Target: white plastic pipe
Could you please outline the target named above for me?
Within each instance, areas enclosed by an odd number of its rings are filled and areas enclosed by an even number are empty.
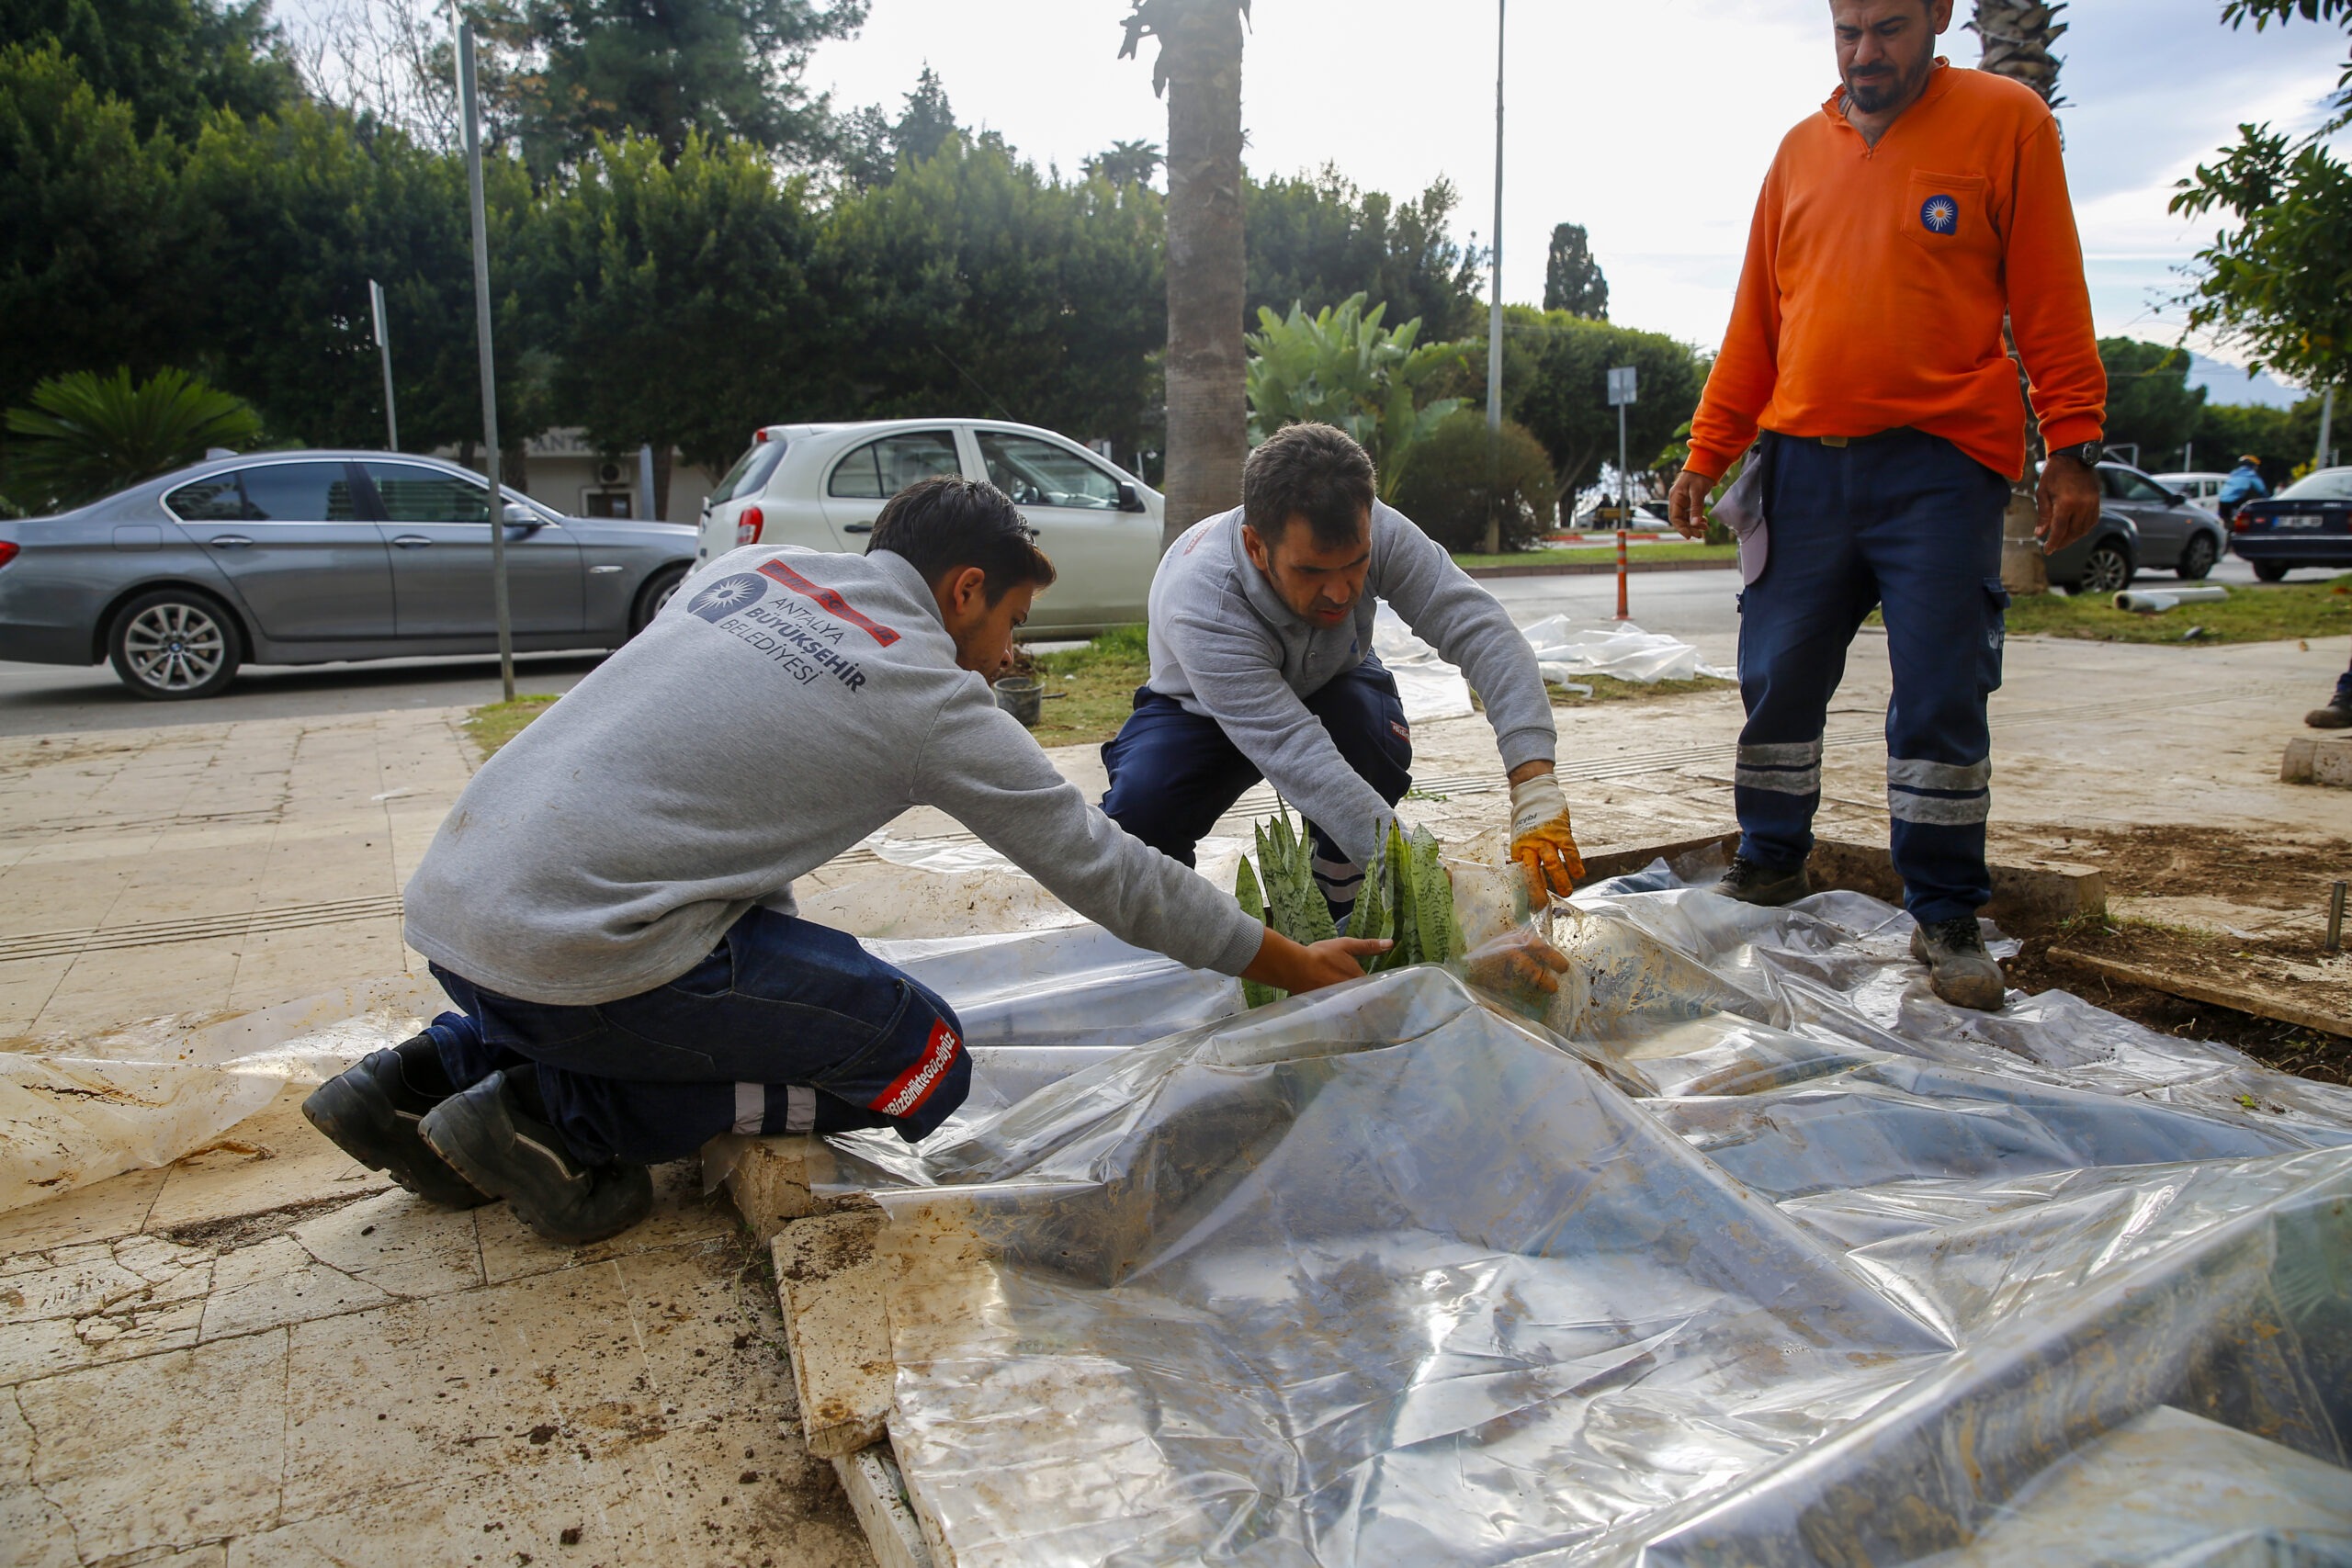
[[[2206,586],[2151,591],[2127,591],[2115,594],[2114,606],[2118,610],[2146,614],[2166,613],[2179,604],[2223,602],[2229,598],[2228,589],[2218,586]]]

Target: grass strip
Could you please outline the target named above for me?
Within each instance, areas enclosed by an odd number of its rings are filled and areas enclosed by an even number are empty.
[[[474,708],[464,723],[485,761],[560,699],[560,694],[520,694],[514,700],[493,703]]]
[[[2352,636],[2352,573],[2327,581],[2262,585],[2227,585],[2230,598],[2221,603],[2184,604],[2164,614],[2149,615],[2115,610],[2111,598],[2048,593],[2017,598],[2007,615],[2009,634],[2143,644],[2247,642]],[[2137,591],[2161,592],[2174,586],[2191,586],[2169,578],[2143,576],[2133,586]]]
[[[1039,722],[1031,732],[1046,747],[1105,742],[1114,736],[1133,707],[1134,692],[1148,679],[1149,662],[1145,626],[1136,625],[1114,628],[1080,649],[1035,655],[1035,672],[1046,694]]]

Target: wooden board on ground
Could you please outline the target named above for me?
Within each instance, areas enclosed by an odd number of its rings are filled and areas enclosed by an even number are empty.
[[[2126,984],[2139,986],[2336,1036],[2352,1038],[2352,1014],[2331,1013],[2256,980],[2244,977],[2233,980],[2187,971],[2176,963],[2159,966],[2052,945],[2046,955],[2051,963],[2084,970]]]

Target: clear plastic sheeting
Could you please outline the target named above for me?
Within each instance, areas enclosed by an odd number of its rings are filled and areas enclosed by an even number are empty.
[[[1112,1052],[998,1112],[971,1115],[911,1151],[865,1134],[835,1140],[836,1187],[862,1184],[888,1209],[898,1453],[910,1486],[966,1568],[1005,1563],[2352,1563],[2352,1092],[2270,1074],[2233,1051],[2173,1040],[2055,994],[1988,1016],[1951,1010],[1926,991],[1900,912],[1847,893],[1761,911],[1681,886],[1662,867],[1552,911],[1547,929],[1574,961],[1558,995],[1501,1002],[1432,967],[1384,976]],[[989,1021],[997,1052],[1080,1049],[1089,1025],[1124,1027],[1119,985],[1038,987],[1034,1028],[1009,972]]]
[[[161,1166],[198,1150],[270,1101],[288,1082],[321,1080],[383,1044],[403,1038],[445,1003],[429,979],[403,977],[345,987],[212,1025],[190,1028],[164,1019],[50,1053],[0,1053],[0,1212],[56,1195],[124,1171]]]
[[[1689,680],[1702,677],[1731,679],[1733,675],[1702,662],[1697,648],[1666,634],[1649,634],[1629,622],[1579,627],[1566,615],[1554,615],[1522,629],[1546,682],[1567,684],[1581,677],[1602,676],[1645,685],[1664,680]]]

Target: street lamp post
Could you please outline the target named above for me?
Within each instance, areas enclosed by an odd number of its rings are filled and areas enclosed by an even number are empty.
[[[1497,73],[1495,210],[1490,259],[1490,306],[1487,412],[1488,473],[1486,550],[1490,554],[1500,551],[1499,457],[1503,344],[1502,254],[1504,148],[1504,29],[1506,0],[1498,0],[1498,69]]]
[[[487,452],[488,507],[493,582],[493,601],[503,696],[510,703],[515,697],[511,610],[506,563],[506,535],[492,351],[492,335],[484,186],[477,97],[474,29],[469,22],[460,19],[457,30],[458,73],[464,149],[469,178],[480,378]]]
[[[387,451],[399,452],[395,399],[384,294],[379,283],[371,278],[368,283],[374,333],[381,358],[387,426]]]

